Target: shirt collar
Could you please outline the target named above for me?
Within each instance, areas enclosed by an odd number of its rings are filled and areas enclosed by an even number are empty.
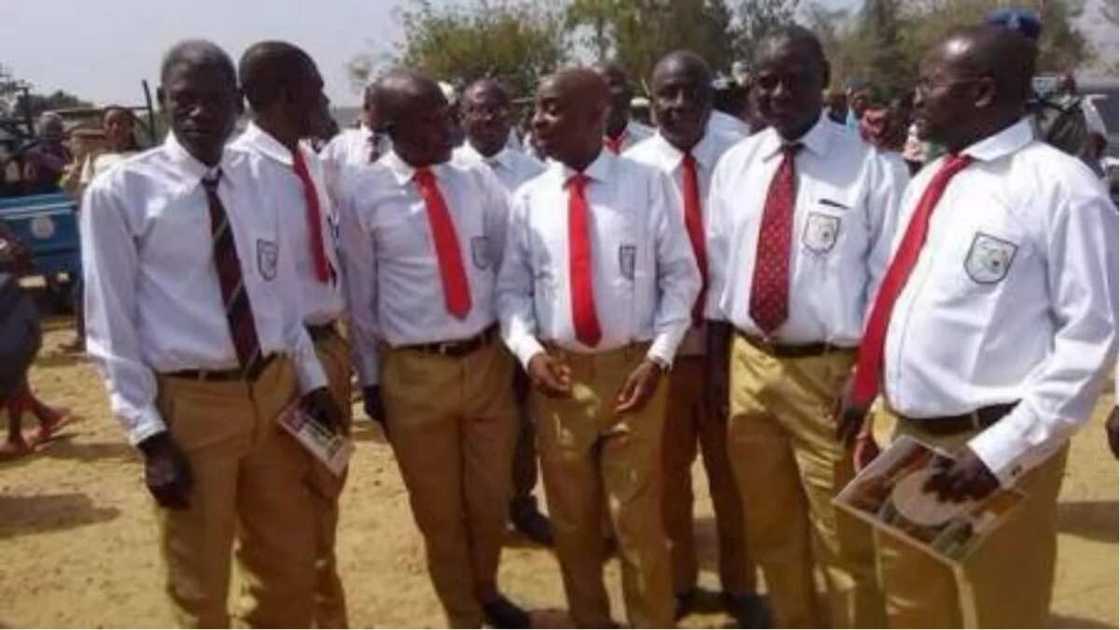
[[[1026,146],[1034,139],[1032,131],[1027,119],[1023,118],[1010,126],[967,147],[960,152],[980,161],[993,161],[1012,154]]]
[[[229,170],[231,155],[227,147],[223,147],[222,157],[217,167],[210,167],[204,164],[188,152],[186,148],[178,141],[173,131],[168,131],[163,147],[173,164],[181,168],[191,181],[191,186],[200,184],[202,178],[215,170],[222,169]],[[226,175],[221,178],[227,185],[231,185],[232,179]]]
[[[823,113],[815,124],[800,138],[794,141],[801,144],[808,151],[822,157],[826,155],[831,141],[832,133],[827,118]],[[773,127],[769,127],[763,132],[761,153],[764,159],[768,160],[778,154],[784,145],[789,143],[782,139]]]
[[[404,161],[395,151],[391,150],[379,160],[379,163],[384,165],[389,169],[398,185],[403,186],[409,183],[413,178],[418,169]],[[440,164],[433,164],[428,167],[436,178],[438,180],[442,179],[446,174],[443,170],[447,167],[445,162]]]
[[[657,159],[663,170],[671,171],[677,168],[683,161],[684,153],[665,138],[659,129],[652,141],[657,154]],[[706,131],[700,141],[691,148],[689,152],[700,166],[707,171],[713,169],[719,156],[717,152],[718,148],[712,131]]]
[[[259,127],[254,122],[250,122],[240,140],[246,146],[290,168],[293,164],[293,157],[291,152],[273,136]]]
[[[508,147],[504,147],[492,156],[483,156],[469,141],[465,141],[462,146],[464,151],[472,158],[492,166],[499,165],[507,169],[512,169],[512,161],[513,157],[511,151]]]
[[[583,174],[590,179],[602,182],[609,182],[616,162],[620,158],[604,147],[600,151],[597,157],[583,170]],[[557,160],[550,160],[549,164],[555,176],[559,179],[561,187],[577,172]]]

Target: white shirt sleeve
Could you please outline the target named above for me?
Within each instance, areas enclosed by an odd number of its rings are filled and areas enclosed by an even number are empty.
[[[489,260],[495,272],[501,267],[507,235],[510,209],[510,196],[495,174],[488,168],[478,168],[483,195],[484,223],[484,233],[487,238]]]
[[[362,388],[379,384],[377,339],[379,334],[377,322],[377,271],[373,237],[359,215],[357,192],[353,179],[344,176],[342,182],[342,193],[338,208],[340,228],[340,256],[342,260],[344,289],[349,307],[349,327],[352,342],[351,357]]]
[[[973,438],[968,445],[1005,486],[1011,486],[1021,475],[1044,461],[1088,419],[1107,373],[1116,361],[1116,306],[1111,288],[1116,283],[1118,226],[1117,214],[1105,196],[1090,186],[1090,190],[1069,190],[1071,198],[1043,224],[1049,240],[1043,243],[1052,316],[1056,329],[1051,353],[1027,378],[1022,400],[1009,415]]]
[[[534,307],[534,277],[532,267],[532,256],[527,194],[522,191],[515,196],[509,218],[503,258],[497,281],[497,307],[503,338],[507,346],[525,368],[533,356],[545,350],[536,337],[538,330]]]
[[[720,299],[726,287],[730,252],[730,243],[733,227],[723,203],[721,192],[723,185],[723,159],[714,170],[708,197],[705,216],[705,236],[708,267],[708,286],[706,295],[705,318],[709,320],[726,322],[730,319],[720,308]]]
[[[656,269],[659,297],[654,319],[654,338],[647,355],[670,365],[678,348],[691,324],[691,311],[701,287],[701,279],[695,257],[681,213],[674,204],[673,185],[666,174],[658,172],[651,182],[650,200],[651,206],[650,219],[653,223],[653,233],[655,240]]]
[[[167,428],[156,406],[157,383],[154,372],[142,359],[139,339],[133,314],[138,311],[136,290],[139,273],[139,255],[129,220],[127,205],[103,182],[89,186],[82,204],[84,211],[80,213],[85,314],[87,326],[87,345],[89,354],[96,363],[106,381],[111,411],[126,430],[130,443],[135,445]]]
[[[304,323],[304,315],[308,306],[302,303],[303,294],[295,263],[295,247],[307,245],[294,243],[291,237],[291,230],[283,230],[287,252],[282,252],[278,259],[279,271],[278,275],[284,285],[280,293],[283,300],[283,307],[288,315],[285,319],[284,339],[289,350],[301,395],[319,388],[326,387],[328,382],[312,341]]]

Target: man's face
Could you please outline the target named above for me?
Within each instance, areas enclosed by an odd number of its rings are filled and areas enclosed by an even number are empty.
[[[583,155],[590,146],[597,146],[602,144],[603,122],[602,116],[596,116],[593,105],[578,97],[576,90],[565,87],[561,81],[546,79],[541,85],[537,93],[535,111],[532,121],[533,132],[539,147],[547,155],[568,165]]]
[[[126,147],[132,139],[133,131],[133,120],[130,113],[122,109],[113,109],[104,116],[103,124],[106,140],[106,144],[113,149],[120,149]]]
[[[826,73],[821,60],[804,44],[788,40],[776,42],[767,50],[762,59],[752,89],[759,115],[765,125],[772,126],[785,138],[791,140],[798,138],[809,129],[820,116],[823,103],[822,91]]]
[[[978,79],[960,70],[947,61],[941,49],[937,49],[921,62],[914,101],[914,120],[918,137],[923,140],[946,144],[953,144],[952,140],[961,128],[961,121],[970,121],[976,112],[974,87]]]
[[[674,63],[657,70],[652,79],[653,112],[661,133],[669,142],[682,151],[690,149],[703,138],[712,105],[712,97],[710,84],[701,69],[682,63]]]
[[[862,89],[853,93],[850,100],[852,112],[858,117],[862,117],[864,111],[870,106],[871,100],[869,92]]]
[[[608,118],[608,128],[622,128],[629,120],[629,109],[633,94],[626,74],[619,68],[611,67],[599,73],[607,84],[609,89],[611,106]]]
[[[449,160],[453,146],[452,112],[447,100],[436,86],[433,84],[407,97],[405,112],[395,124],[392,134],[395,151],[414,166],[419,167],[442,163]]]
[[[470,90],[464,96],[462,108],[462,123],[467,137],[474,147],[487,156],[497,153],[505,146],[511,127],[511,121],[508,97],[497,87],[484,87]]]
[[[321,122],[325,117],[329,117],[329,100],[323,91],[324,83],[314,63],[307,59],[293,83],[291,98],[292,115],[297,125],[300,137],[312,137],[321,126]]]
[[[220,155],[225,142],[232,130],[239,111],[239,94],[236,88],[236,80],[229,70],[216,63],[181,61],[169,69],[162,89],[164,105],[170,116],[170,126],[178,141],[193,155],[202,161],[216,160]]]

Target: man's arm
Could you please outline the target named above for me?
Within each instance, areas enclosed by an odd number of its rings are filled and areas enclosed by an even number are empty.
[[[538,340],[534,301],[534,273],[531,256],[528,194],[522,189],[515,197],[509,218],[503,258],[497,280],[496,301],[504,342],[526,370],[533,356],[545,352]]]
[[[350,332],[352,345],[351,358],[361,386],[364,388],[379,385],[377,340],[379,336],[377,316],[377,267],[375,247],[373,236],[359,213],[363,211],[360,201],[360,177],[367,174],[354,169],[345,171],[338,210],[340,229],[339,255],[343,271],[343,286],[348,306]]]
[[[659,298],[654,319],[654,339],[647,356],[665,366],[671,365],[679,345],[690,327],[692,309],[701,289],[701,278],[694,253],[688,238],[682,214],[673,204],[676,198],[671,182],[666,175],[659,172],[651,183],[650,198],[650,218],[652,222]]]
[[[722,160],[713,173],[705,215],[705,239],[708,265],[706,301],[705,306],[706,333],[705,364],[707,375],[705,397],[705,404],[709,413],[721,419],[727,419],[729,402],[729,364],[732,327],[727,316],[721,309],[720,302],[727,283],[733,225],[729,222],[722,195],[725,178],[722,174]]]

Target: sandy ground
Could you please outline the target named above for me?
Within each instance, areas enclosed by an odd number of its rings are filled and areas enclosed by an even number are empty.
[[[50,324],[43,352],[32,373],[32,385],[49,404],[69,407],[78,418],[63,437],[30,457],[0,464],[0,627],[165,627],[173,622],[163,594],[151,504],[142,483],[140,463],[110,415],[101,383],[90,363],[61,353],[57,346],[71,337],[66,320],[56,320]],[[358,448],[344,497],[338,550],[353,626],[412,627],[442,626],[444,620],[425,571],[421,539],[412,522],[406,495],[389,448],[372,424],[362,420],[356,433]],[[1105,446],[1101,424],[1113,401],[1111,392],[1102,398],[1093,422],[1074,439],[1059,510],[1059,561],[1052,624],[1057,627],[1118,627],[1117,465]],[[501,585],[513,599],[537,610],[540,621],[561,621],[564,598],[554,555],[511,535],[501,566]],[[703,587],[716,588],[714,526],[701,467],[697,466],[695,476]],[[731,620],[718,611],[691,615],[682,625],[697,627],[723,627]],[[615,605],[620,602],[616,562],[608,564],[608,580]]]

